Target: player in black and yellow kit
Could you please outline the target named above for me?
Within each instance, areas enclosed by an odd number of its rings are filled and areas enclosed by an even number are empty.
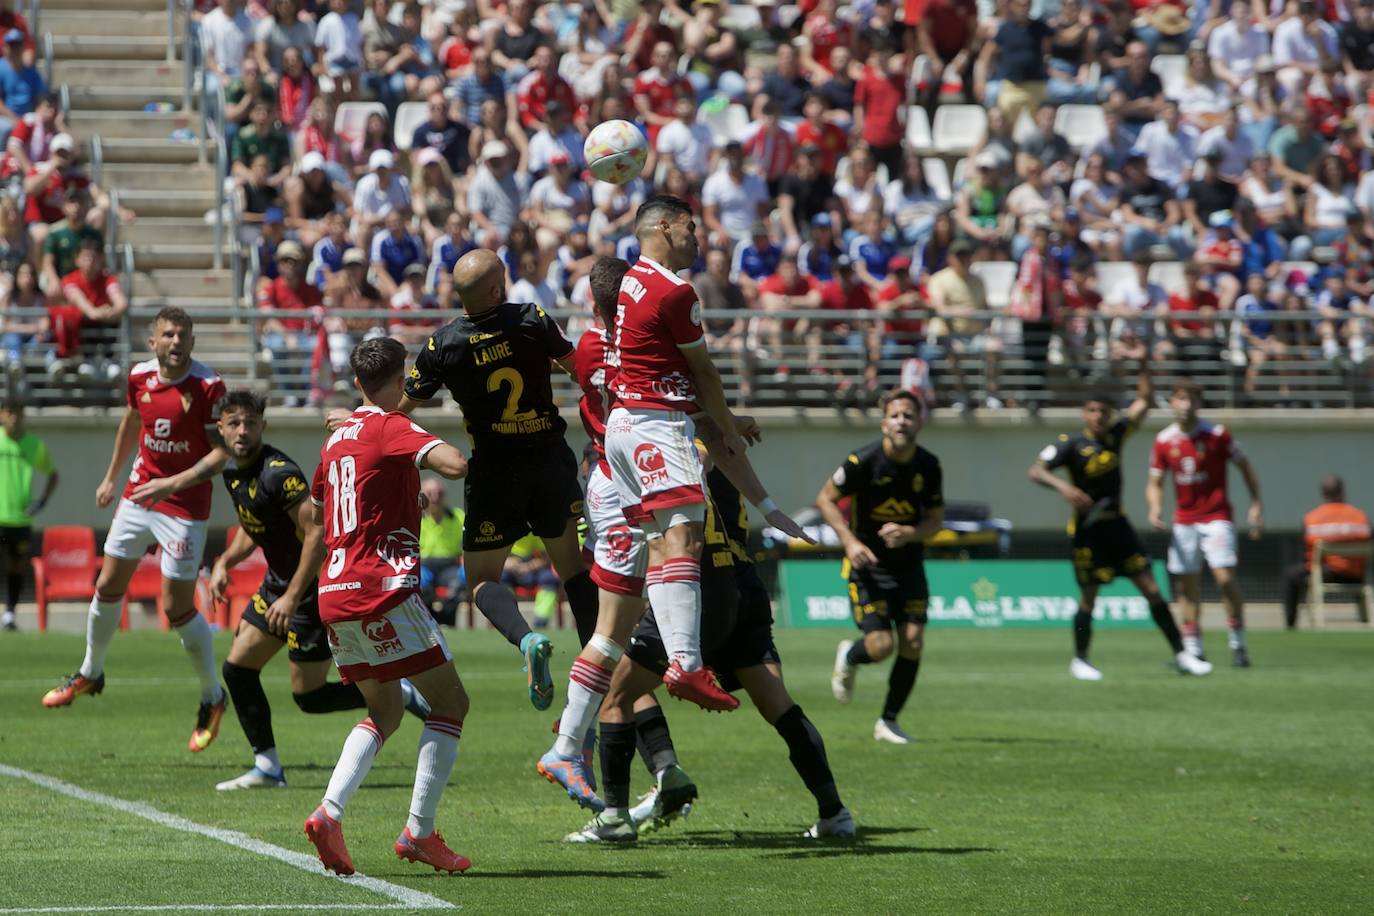
[[[854,837],[854,819],[841,802],[819,732],[788,692],[783,681],[780,658],[772,638],[772,609],[768,593],[746,551],[748,518],[741,493],[717,467],[706,474],[708,496],[702,563],[702,649],[704,662],[715,670],[725,691],[745,690],[763,718],[776,729],[787,745],[791,762],[818,804],[818,822],[803,835],[810,837]],[[639,831],[670,822],[696,795],[696,787],[684,778],[677,786],[660,785],[653,799],[629,813],[630,778],[636,743],[636,701],[660,687],[670,660],[651,609],[633,632],[626,651],[614,673],[601,715],[602,771],[606,810],[581,830],[567,837],[568,842],[633,842]]]
[[[1075,654],[1070,671],[1076,679],[1094,681],[1102,679],[1102,673],[1087,660],[1092,634],[1092,613],[1099,588],[1121,575],[1129,578],[1149,604],[1152,617],[1172,648],[1179,672],[1201,676],[1211,672],[1211,665],[1185,652],[1180,634],[1170,610],[1155,581],[1148,556],[1122,506],[1122,447],[1127,437],[1137,429],[1150,409],[1153,393],[1148,364],[1141,363],[1135,399],[1119,419],[1109,395],[1092,396],[1083,404],[1083,430],[1073,435],[1060,435],[1056,442],[1046,446],[1028,472],[1031,481],[1058,492],[1075,511],[1069,526],[1073,549],[1073,562],[1080,595],[1074,622]],[[1068,469],[1068,481],[1053,472],[1062,467]]]
[[[309,714],[365,707],[364,697],[356,686],[326,680],[333,661],[317,605],[316,578],[324,553],[321,529],[314,524],[307,477],[285,453],[263,442],[265,404],[262,397],[246,389],[229,392],[222,402],[218,428],[231,457],[222,474],[239,521],[238,534],[212,568],[211,589],[222,600],[231,570],[261,547],[268,569],[241,620],[222,672],[236,713],[255,754],[254,766],[241,776],[216,785],[221,790],[286,786],[283,770],[276,748],[270,706],[260,681],[260,670],[286,645],[290,664],[291,689],[297,706]],[[403,688],[410,711],[425,717],[424,699],[407,684]]]
[[[532,632],[519,612],[514,594],[500,580],[512,545],[529,532],[542,539],[576,619],[596,621],[598,590],[587,575],[576,530],[583,499],[576,457],[564,440],[566,425],[553,401],[550,376],[554,365],[574,375],[574,348],[555,321],[536,305],[506,303],[505,266],[493,252],[480,249],[463,256],[454,267],[454,286],[466,313],[437,331],[421,351],[406,385],[401,410],[409,412],[446,387],[460,406],[473,447],[465,488],[464,561],[469,589],[478,609],[525,657],[531,703],[541,711],[552,703],[553,687],[548,667],[551,645],[544,635]]]
[[[915,685],[921,657],[929,594],[923,563],[925,540],[942,530],[944,519],[942,472],[937,458],[915,441],[923,423],[922,407],[915,394],[897,389],[882,397],[882,439],[851,453],[823,486],[816,503],[825,521],[837,532],[845,551],[844,572],[856,624],[864,635],[857,641],[844,640],[838,645],[831,689],[839,703],[851,702],[857,666],[882,661],[897,650],[882,713],[873,730],[876,739],[903,746],[912,740],[896,722]],[[837,503],[846,496],[850,498],[848,518]]]

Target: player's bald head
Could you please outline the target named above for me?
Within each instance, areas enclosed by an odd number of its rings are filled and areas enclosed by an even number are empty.
[[[505,295],[504,264],[496,253],[486,249],[477,249],[466,254],[457,261],[453,270],[454,289],[462,301],[465,309],[470,313],[485,311],[498,305]]]

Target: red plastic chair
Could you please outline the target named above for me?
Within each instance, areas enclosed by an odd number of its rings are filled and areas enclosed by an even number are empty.
[[[261,548],[257,548],[249,557],[229,571],[229,580],[224,601],[217,603],[216,612],[220,625],[227,629],[234,629],[267,571],[267,562]],[[235,526],[228,530],[225,544],[227,548],[233,541],[239,529]]]
[[[39,632],[47,631],[48,602],[58,600],[75,600],[88,601],[93,597],[100,561],[96,553],[94,532],[91,528],[80,526],[53,526],[45,529],[42,536],[42,555],[31,560],[34,576]],[[127,613],[121,621],[121,627],[127,629]]]
[[[170,625],[164,613],[162,590],[162,578],[160,564],[161,548],[157,547],[142,556],[125,592],[124,617],[128,615],[129,601],[153,602],[156,606],[162,629],[168,629]]]

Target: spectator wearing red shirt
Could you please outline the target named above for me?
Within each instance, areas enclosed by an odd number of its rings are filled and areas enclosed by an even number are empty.
[[[58,356],[63,357],[80,351],[83,359],[77,374],[87,378],[102,375],[111,382],[122,375],[122,367],[112,360],[115,330],[118,322],[129,308],[129,302],[116,278],[105,271],[101,244],[92,238],[81,243],[76,256],[76,269],[62,278],[62,296],[68,304],[49,309],[53,327],[65,326],[73,336],[58,335]]]
[[[1203,284],[1203,269],[1197,262],[1189,260],[1183,264],[1184,288],[1179,292],[1169,294],[1168,308],[1171,313],[1186,312],[1198,317],[1171,317],[1168,323],[1168,339],[1157,342],[1155,350],[1157,359],[1169,359],[1176,355],[1201,359],[1216,358],[1219,348],[1215,333],[1215,318],[1219,308],[1218,296]]]
[[[882,52],[875,51],[869,55],[869,61],[855,87],[854,123],[860,126],[860,136],[868,144],[876,161],[887,166],[889,174],[896,174],[901,167],[903,130],[898,115],[905,101],[905,58],[901,55],[890,55],[885,61]]]
[[[49,94],[41,97],[36,101],[35,110],[25,115],[16,122],[6,141],[4,161],[0,169],[0,177],[8,179],[14,176],[23,176],[35,165],[48,159],[51,139],[62,131],[60,114],[56,97]]]
[[[270,354],[274,374],[289,396],[299,398],[306,389],[306,368],[309,364],[308,356],[315,348],[323,302],[321,290],[306,281],[304,251],[298,243],[288,239],[279,244],[276,251],[278,276],[259,289],[258,308],[264,310],[283,310],[299,313],[299,317],[269,317],[262,320],[259,331],[266,351]]]
[[[567,111],[574,110],[578,102],[570,85],[557,74],[557,59],[552,48],[541,44],[531,59],[531,71],[518,83],[517,94],[518,111],[522,126],[530,132],[547,129],[546,110],[548,103],[555,100],[561,102]]]
[[[834,177],[839,159],[845,155],[849,147],[849,137],[839,126],[823,120],[828,106],[819,94],[809,93],[806,97],[803,108],[804,120],[796,126],[796,143],[798,147],[810,145],[816,147],[819,152],[819,171],[830,178]]]
[[[1104,300],[1096,288],[1096,274],[1092,252],[1081,250],[1069,257],[1068,276],[1061,286],[1062,308],[1058,323],[1058,349],[1051,343],[1050,362],[1063,361],[1080,373],[1086,370],[1097,339],[1101,337],[1105,357],[1106,335],[1099,335],[1097,314]]]
[[[1243,245],[1234,235],[1232,214],[1228,209],[1211,213],[1207,223],[1212,231],[1199,243],[1195,258],[1217,296],[1220,309],[1229,310],[1241,291],[1239,277],[1243,256]]]
[[[854,35],[850,23],[838,16],[836,0],[820,0],[815,9],[805,20],[802,31],[806,44],[802,56],[802,66],[818,83],[827,80],[835,72],[830,56],[835,48],[843,46],[848,47],[853,45]]]
[[[46,238],[49,225],[63,218],[62,204],[68,187],[85,188],[90,186],[90,181],[78,171],[75,142],[69,134],[57,134],[49,144],[51,156],[47,161],[36,164],[26,172],[22,188],[27,196],[24,216],[34,248],[40,250]]]
[[[778,105],[771,99],[764,103],[761,116],[750,135],[743,143],[744,152],[756,165],[757,173],[767,182],[770,195],[776,199],[781,181],[793,165],[797,143],[792,135],[780,123]]]
[[[294,133],[306,123],[311,105],[318,94],[318,89],[314,76],[306,66],[302,50],[295,47],[288,47],[282,52],[283,69],[278,86],[278,107],[279,119],[288,132]]]
[[[975,0],[926,0],[923,11],[915,25],[917,51],[925,55],[930,66],[930,77],[927,85],[918,88],[922,103],[929,106],[935,102],[944,83],[958,81],[970,86],[972,57],[970,53],[977,26],[977,14]]]
[[[649,145],[653,148],[659,130],[675,118],[675,100],[682,93],[695,93],[689,81],[676,74],[673,65],[676,53],[672,44],[663,41],[653,45],[651,60],[653,66],[644,70],[635,78],[633,88],[633,101],[643,123],[647,126]]]
[[[789,310],[819,309],[822,305],[821,283],[814,278],[799,271],[796,256],[785,254],[779,262],[777,272],[761,281],[758,287],[760,305],[766,314]],[[789,318],[761,319],[759,332],[769,343],[773,357],[780,360],[774,379],[783,382],[790,376],[790,367],[782,350],[785,330],[789,336],[805,336],[809,322],[805,319]]]
[[[675,56],[679,46],[677,33],[661,21],[663,6],[662,0],[642,0],[638,17],[629,26],[624,37],[624,55],[630,58],[629,70],[633,74],[639,74],[651,68],[660,66],[654,59],[659,43],[666,43],[669,47],[669,54]]]
[[[26,62],[32,62],[36,48],[26,19],[18,13],[0,9],[0,34],[6,33],[15,28],[23,34],[24,58]]]
[[[828,377],[832,374],[821,368],[825,364],[820,350],[823,344],[841,346],[856,353],[863,354],[867,352],[866,334],[871,325],[846,321],[827,321],[812,322],[806,330],[807,361],[815,375]],[[871,311],[873,307],[872,295],[867,287],[856,279],[853,261],[847,256],[842,255],[837,259],[834,279],[820,283],[821,308],[827,311]],[[840,392],[846,391],[853,386],[853,379],[841,378],[836,380]]]

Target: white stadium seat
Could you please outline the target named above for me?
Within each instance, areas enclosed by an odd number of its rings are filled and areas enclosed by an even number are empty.
[[[906,126],[905,141],[908,149],[917,152],[924,152],[933,148],[933,144],[930,125],[925,108],[918,105],[911,105],[906,110]]]
[[[932,130],[934,146],[942,154],[964,154],[983,137],[986,130],[986,110],[977,105],[942,105],[936,109]]]
[[[1148,276],[1151,281],[1157,283],[1169,294],[1182,293],[1185,283],[1182,263],[1177,261],[1160,261],[1151,265]]]
[[[1160,79],[1163,85],[1164,95],[1171,99],[1178,99],[1184,90],[1187,67],[1186,57],[1182,55],[1155,55],[1151,61],[1150,68]]]
[[[1105,300],[1112,300],[1116,287],[1126,281],[1134,278],[1135,267],[1132,263],[1125,261],[1104,261],[1096,263],[1096,272],[1098,283],[1098,290]]]
[[[400,105],[398,109],[393,134],[394,144],[398,150],[407,151],[411,149],[414,134],[419,125],[428,120],[428,111],[427,102],[407,102]]]
[[[742,104],[732,104],[723,109],[711,110],[700,110],[699,119],[709,127],[712,132],[714,142],[719,146],[731,140],[743,141],[750,124],[749,113]]]
[[[1061,105],[1056,113],[1055,124],[1055,131],[1064,137],[1074,150],[1081,150],[1105,135],[1107,131],[1104,113],[1101,107],[1096,105],[1070,105]]]
[[[944,161],[937,157],[927,157],[922,160],[923,171],[927,182],[933,192],[943,200],[949,201],[952,197],[952,189],[948,169]]]
[[[1004,309],[1009,303],[1011,290],[1015,280],[1018,267],[1016,263],[1011,261],[977,261],[970,265],[970,272],[978,276],[984,282],[988,307],[992,309]]]
[[[375,112],[387,117],[386,107],[380,103],[351,101],[341,103],[336,111],[335,124],[335,133],[345,142],[352,143],[363,135],[368,118]]]

